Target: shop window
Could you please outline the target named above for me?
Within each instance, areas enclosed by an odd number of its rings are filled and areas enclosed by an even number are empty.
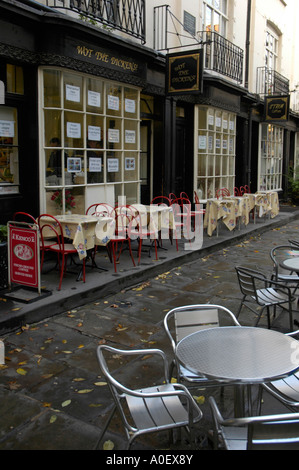
[[[258,189],[262,191],[271,190],[278,190],[282,188],[282,178],[283,156],[283,128],[270,124],[262,124],[261,150],[261,156],[259,164],[259,185]]]
[[[70,209],[66,204],[66,189],[74,194],[76,202],[75,212],[84,211],[87,205],[94,202],[117,202],[118,196],[128,194],[134,202],[139,202],[139,124],[140,120],[139,97],[139,90],[109,81],[67,71],[46,68],[41,71],[42,80],[41,84],[43,109],[41,115],[44,132],[41,153],[43,157],[41,164],[41,179],[44,183],[44,191],[42,195],[41,206],[44,210],[54,213],[57,208],[53,195],[58,191],[62,198],[62,205],[59,209],[63,212]],[[91,200],[93,194],[98,194],[97,201]],[[98,185],[99,189],[97,193],[91,188]],[[81,188],[80,192],[75,190]]]
[[[196,155],[195,168],[195,173],[196,177],[195,184],[195,189],[201,199],[214,198],[218,189],[226,187],[232,192],[235,180],[235,150],[236,128],[236,118],[235,114],[223,111],[219,109],[199,106],[196,109],[197,134],[195,154]]]
[[[18,130],[17,109],[1,106],[0,107],[0,194],[10,194],[19,192],[19,163],[18,140]]]
[[[20,94],[24,94],[24,84],[23,67],[10,64],[6,64],[6,84],[7,92],[11,93]]]

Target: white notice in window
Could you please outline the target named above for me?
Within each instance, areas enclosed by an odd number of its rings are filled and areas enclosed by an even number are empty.
[[[67,122],[67,137],[70,138],[81,138],[81,124],[79,123]]]
[[[119,129],[108,129],[108,142],[113,143],[119,143]]]
[[[129,99],[125,99],[125,111],[128,113],[135,113],[136,108],[135,101],[136,100]]]
[[[131,144],[135,144],[136,140],[135,131],[133,130],[125,130],[125,143]]]
[[[80,87],[75,86],[66,84],[66,100],[76,102],[80,102]]]
[[[97,141],[101,141],[101,127],[95,126],[88,126],[88,140]]]
[[[101,94],[98,92],[93,91],[89,90],[88,91],[88,104],[89,106],[100,107],[101,105]]]
[[[108,172],[118,172],[119,170],[119,160],[116,158],[108,158],[107,161],[107,168]]]
[[[117,111],[119,110],[119,97],[111,95],[108,95],[108,109],[109,109]]]
[[[12,121],[0,120],[0,136],[3,137],[14,137],[14,121]]]
[[[102,158],[90,157],[89,160],[89,172],[101,172],[102,170]]]

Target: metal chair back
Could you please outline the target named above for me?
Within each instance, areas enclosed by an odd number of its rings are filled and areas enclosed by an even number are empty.
[[[128,447],[130,447],[135,439],[142,434],[170,430],[183,427],[189,429],[191,439],[193,439],[193,427],[202,417],[202,413],[186,388],[180,384],[170,384],[167,377],[168,363],[165,355],[160,349],[121,350],[105,345],[100,345],[97,350],[97,355],[100,367],[110,389],[115,405],[100,436],[99,441],[101,441],[116,410],[119,412],[128,440]],[[133,389],[123,382],[131,383],[132,379],[129,373],[125,373],[122,365],[130,361],[131,356],[135,356],[134,367],[134,376],[140,376],[144,384],[152,376],[150,369],[156,373],[158,380],[143,388]],[[108,366],[115,361],[115,357],[120,358],[122,366],[113,371]],[[147,378],[144,373],[144,362],[146,358],[149,373]],[[142,368],[138,375],[138,365]],[[122,377],[121,381],[118,376]]]

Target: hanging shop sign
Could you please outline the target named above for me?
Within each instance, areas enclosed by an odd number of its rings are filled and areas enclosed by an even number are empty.
[[[284,122],[288,121],[289,117],[289,111],[290,95],[284,96],[265,96],[265,122]]]
[[[167,62],[166,87],[167,94],[179,94],[202,93],[203,63],[203,53],[201,49],[193,52],[168,54],[166,58]]]

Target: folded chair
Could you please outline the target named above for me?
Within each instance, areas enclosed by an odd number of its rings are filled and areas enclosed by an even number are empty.
[[[257,316],[254,326],[257,326],[265,308],[267,312],[268,329],[271,327],[270,316],[270,308],[273,307],[279,306],[289,312],[290,331],[293,331],[293,325],[292,302],[295,298],[291,296],[291,291],[289,287],[279,282],[269,279],[263,274],[251,269],[243,267],[236,267],[236,268],[240,289],[243,296],[236,316],[239,317],[242,307],[245,306]]]
[[[222,448],[226,450],[299,450],[299,413],[276,414],[264,416],[255,416],[233,419],[235,418],[224,419],[218,408],[214,398],[210,396],[209,400],[212,413],[213,423],[214,427],[213,432],[214,450]]]
[[[101,370],[105,377],[115,404],[98,441],[100,443],[117,409],[119,414],[128,440],[127,446],[128,450],[136,438],[147,433],[170,431],[176,428],[186,428],[192,443],[194,439],[194,426],[202,417],[202,412],[186,388],[180,384],[170,384],[167,377],[168,365],[165,354],[161,350],[155,349],[129,350],[121,350],[105,345],[100,345],[97,350],[97,356]],[[117,357],[123,360],[122,364],[134,357],[134,368],[138,369],[138,363],[141,367],[142,382],[146,382],[143,359],[149,355],[156,357],[153,366],[155,372],[159,370],[158,364],[161,363],[161,377],[149,386],[136,389],[129,387],[117,378],[117,371],[111,372],[108,365],[113,357]],[[123,369],[123,364],[118,372],[130,382],[130,377]]]
[[[175,369],[178,382],[185,383],[188,387],[211,386],[220,383],[195,374],[191,371],[183,367],[176,359],[176,347],[179,341],[188,335],[200,330],[210,328],[222,326],[234,326],[241,327],[234,314],[226,308],[218,305],[206,304],[197,304],[178,307],[171,310],[167,313],[164,319],[164,328],[172,347],[174,358],[169,371],[169,378],[171,379]]]

